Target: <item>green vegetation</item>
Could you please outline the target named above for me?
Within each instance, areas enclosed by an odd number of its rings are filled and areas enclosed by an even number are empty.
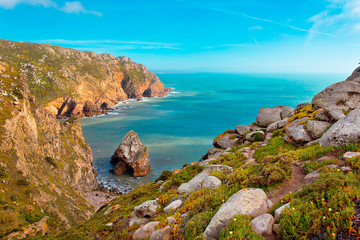
[[[255,142],[264,141],[265,139],[265,135],[259,132],[256,132],[252,134],[251,137],[253,137]]]
[[[202,212],[197,214],[190,219],[187,223],[185,229],[185,239],[191,240],[194,239],[203,233],[207,226],[211,220],[213,216],[213,213],[211,212],[205,211],[207,212]]]
[[[220,239],[225,240],[241,239],[254,240],[263,240],[264,238],[259,234],[252,231],[252,228],[250,223],[251,217],[244,215],[237,215],[232,219],[227,228],[223,229],[220,234]]]
[[[172,171],[166,170],[154,181],[156,182],[161,181],[165,181],[169,179],[172,175],[173,174]]]
[[[278,154],[278,153],[282,153],[287,152],[287,151],[296,149],[296,147],[295,146],[291,144],[285,143],[283,137],[279,136],[272,138],[269,143],[265,146],[263,147],[257,148],[254,154],[254,158],[260,160],[267,156],[274,156]]]

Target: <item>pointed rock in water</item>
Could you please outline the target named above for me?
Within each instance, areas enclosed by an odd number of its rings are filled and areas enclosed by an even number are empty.
[[[131,130],[126,134],[118,148],[113,155],[110,162],[114,166],[115,170],[114,171],[116,175],[120,175],[126,172],[133,172],[133,176],[145,176],[148,172],[152,170],[152,169],[149,163],[149,159],[148,148],[142,144],[138,136],[135,132]]]

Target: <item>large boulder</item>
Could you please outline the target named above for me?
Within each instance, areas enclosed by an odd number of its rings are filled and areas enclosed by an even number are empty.
[[[311,137],[313,139],[317,139],[321,137],[327,130],[331,125],[330,123],[322,121],[310,120],[308,120],[306,124],[307,131]]]
[[[235,142],[241,137],[239,135],[232,133],[222,133],[214,139],[213,144],[216,148],[226,149],[235,146]]]
[[[133,235],[132,239],[135,240],[143,240],[148,239],[155,230],[155,227],[161,222],[157,221],[153,221],[155,222],[150,222],[142,226],[138,229],[137,229]]]
[[[268,131],[266,132],[274,132],[274,131],[285,127],[288,122],[288,118],[285,118],[285,119],[278,121],[275,122],[269,125],[266,130]]]
[[[275,106],[277,107],[268,108],[264,108],[260,109],[259,113],[256,118],[256,124],[261,127],[267,127],[271,124],[278,121],[282,120],[291,116],[294,114],[294,109],[290,107],[284,106]]]
[[[135,215],[139,218],[149,218],[153,216],[157,213],[157,209],[161,207],[157,201],[158,200],[149,200],[135,207],[134,210]]]
[[[354,110],[345,117],[341,119],[330,127],[330,129],[321,137],[319,142],[321,146],[337,146],[346,144],[351,143],[360,143],[360,114],[359,109]]]
[[[302,122],[306,121],[308,119],[306,118],[301,118],[303,119],[298,119],[292,122],[286,126],[285,130],[285,134],[284,138],[285,142],[290,143],[302,145],[307,143],[311,141],[312,140],[308,132],[307,132],[302,124]]]
[[[251,127],[244,125],[237,125],[235,129],[237,133],[241,136],[242,136],[247,132],[251,130]]]
[[[258,216],[252,220],[251,221],[252,230],[258,233],[265,235],[271,235],[272,233],[272,229],[275,222],[275,220],[273,216],[267,213]]]
[[[258,216],[265,213],[268,210],[267,205],[267,197],[264,191],[260,189],[243,189],[233,195],[223,204],[215,215],[212,219],[207,227],[204,232],[205,239],[215,239],[219,238],[220,233],[222,229],[226,227],[234,216],[239,215],[248,215],[254,217]]]
[[[134,176],[145,176],[148,172],[152,170],[152,169],[149,163],[149,159],[148,148],[142,144],[138,136],[135,132],[131,130],[124,137],[121,143],[111,158],[110,163],[114,166],[115,170],[114,169],[115,174],[120,175],[126,172],[132,172]]]
[[[101,110],[100,106],[90,101],[86,101],[83,107],[83,111],[84,115],[89,117],[90,116],[98,115]]]
[[[222,184],[221,180],[214,176],[208,176],[204,179],[202,187],[205,188],[215,189],[221,186]]]
[[[149,240],[169,240],[171,237],[171,232],[172,230],[170,226],[166,226],[165,228],[159,229],[152,233]]]
[[[312,103],[317,105],[324,109],[332,119],[333,121],[337,121],[346,115],[344,112],[350,111],[356,109],[360,107],[360,85],[359,68],[357,68],[350,77],[348,77],[346,81],[339,82],[332,85],[328,87],[316,95],[312,98]]]

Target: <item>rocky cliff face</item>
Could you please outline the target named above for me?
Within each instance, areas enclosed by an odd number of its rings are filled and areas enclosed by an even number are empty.
[[[30,89],[27,83],[34,84],[29,77],[29,72],[19,69],[17,65],[11,62],[0,62],[0,194],[0,212],[1,217],[0,238],[8,234],[16,229],[22,231],[23,227],[41,220],[46,216],[48,231],[53,232],[59,229],[66,228],[91,216],[93,207],[84,199],[84,192],[97,187],[96,174],[94,170],[91,149],[82,136],[82,132],[79,120],[70,119],[61,124],[51,113],[41,106],[31,91],[34,91],[34,85]],[[15,218],[6,218],[7,215],[16,216]],[[38,79],[38,84],[42,85],[42,80]],[[4,61],[3,54],[0,60]],[[17,56],[21,58],[20,51]],[[45,98],[40,98],[43,102]]]
[[[56,46],[30,43],[22,43],[0,40],[0,62],[9,63],[18,71],[24,74],[30,90],[41,104],[47,108],[53,114],[59,117],[84,116],[98,115],[121,100],[132,98],[163,96],[169,89],[164,88],[163,84],[158,77],[148,70],[145,66],[133,62],[130,58],[124,57],[116,57],[109,54],[97,54],[93,52],[85,52]]]

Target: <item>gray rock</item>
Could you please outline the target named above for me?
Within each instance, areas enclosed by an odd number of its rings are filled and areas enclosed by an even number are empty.
[[[267,204],[269,209],[271,209],[273,205],[272,201],[269,199],[267,199]]]
[[[176,221],[176,218],[171,216],[167,218],[168,224],[170,225]]]
[[[215,189],[221,186],[222,184],[221,180],[214,176],[208,176],[204,179],[202,187],[205,188]]]
[[[213,172],[217,171],[230,172],[233,170],[230,166],[222,165],[207,165],[203,170],[202,172],[197,175],[192,179],[189,182],[181,184],[178,189],[178,193],[181,194],[188,193],[199,190],[202,188],[202,184],[206,177]]]
[[[211,160],[215,160],[225,152],[225,150],[223,149],[213,147],[208,150],[208,154],[207,158]]]
[[[285,118],[285,119],[275,122],[271,124],[267,127],[267,132],[274,132],[274,131],[285,127],[288,122],[288,118]]]
[[[244,125],[237,125],[235,129],[240,136],[244,136],[242,135],[251,130],[251,127]]]
[[[310,146],[314,144],[319,144],[319,140],[321,139],[318,139],[311,141],[304,145],[306,146]]]
[[[360,152],[346,152],[343,156],[343,158],[344,160],[356,157],[360,157]]]
[[[227,149],[227,148],[235,146],[235,142],[240,138],[240,136],[236,134],[232,134],[226,133],[225,134],[221,134],[217,137],[214,139],[213,143],[214,147],[223,149]]]
[[[155,215],[157,213],[157,209],[161,207],[160,206],[157,201],[158,200],[149,200],[135,207],[134,210],[135,215],[139,218],[151,217]]]
[[[171,237],[171,232],[172,230],[170,226],[166,226],[165,228],[161,229],[159,229],[153,232],[151,235],[149,240],[169,240]]]
[[[267,127],[271,124],[278,121],[282,120],[291,116],[294,114],[294,109],[290,107],[282,106],[276,106],[276,107],[260,109],[259,113],[256,118],[256,122],[258,126],[263,127]]]
[[[298,111],[302,108],[306,106],[312,104],[308,102],[306,103],[302,103],[297,105],[295,111]]]
[[[347,81],[352,81],[357,82],[359,81],[360,73],[360,67],[357,67],[353,72],[346,80]]]
[[[303,184],[308,185],[316,181],[320,176],[320,171],[318,170],[315,171],[306,175],[303,180]]]
[[[332,120],[328,113],[323,109],[319,109],[317,114],[314,116],[321,121],[330,122],[332,122]]]
[[[133,235],[133,240],[139,240],[148,239],[155,230],[155,227],[161,222],[157,221],[154,221],[156,222],[150,222],[142,226],[138,229],[137,229]]]
[[[312,139],[317,139],[321,137],[331,125],[330,123],[321,121],[312,120],[308,120],[306,124],[306,129],[307,127],[308,132]]]
[[[166,212],[168,212],[172,210],[176,210],[180,208],[182,206],[183,202],[181,199],[176,199],[178,200],[173,201],[169,204],[163,209]]]
[[[135,224],[136,223],[140,226],[149,222],[150,222],[150,218],[139,218],[134,214],[136,213],[132,213],[130,216],[129,226],[131,226]]]
[[[283,211],[287,208],[291,207],[290,206],[290,202],[282,206],[275,210],[275,220],[277,221],[282,212]]]
[[[209,239],[218,238],[222,229],[226,227],[234,216],[241,214],[256,217],[264,213],[268,210],[267,205],[267,199],[266,195],[264,191],[260,189],[243,189],[233,195],[222,205],[218,211],[212,219],[207,227],[204,232],[205,239]]]
[[[319,142],[321,146],[337,146],[346,144],[351,143],[356,143],[360,142],[360,113],[358,109],[353,111],[346,116],[331,126],[329,130],[322,136]]]
[[[305,129],[303,125],[300,123],[308,119],[306,118],[301,118],[303,119],[298,119],[288,124],[285,129],[285,134],[284,138],[285,142],[297,144],[301,144],[299,145],[305,144],[310,141],[312,140],[310,136]]]
[[[312,103],[317,105],[322,108],[335,120],[340,120],[344,116],[343,110],[348,111],[355,109],[360,107],[360,82],[354,81],[356,78],[351,81],[344,81],[333,84],[314,96]]]
[[[272,233],[272,229],[275,222],[275,220],[273,216],[267,213],[258,216],[252,220],[251,221],[252,230],[258,233],[265,235],[271,235]]]

